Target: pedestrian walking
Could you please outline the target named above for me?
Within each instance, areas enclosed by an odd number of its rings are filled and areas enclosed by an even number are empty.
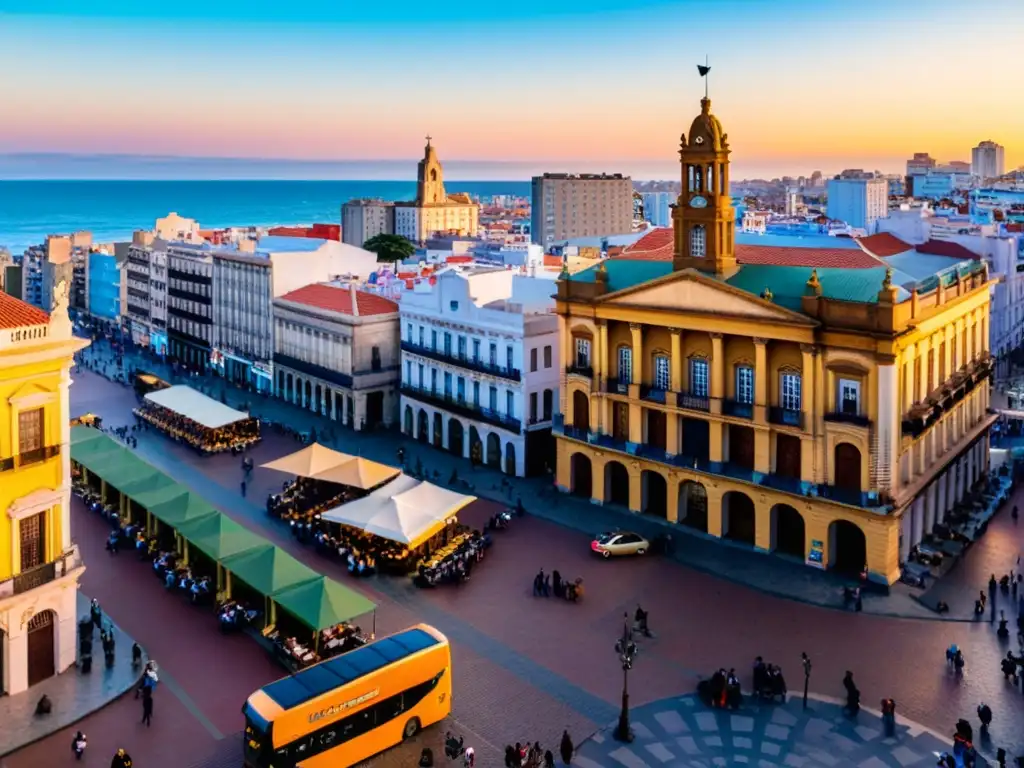
[[[574,746],[567,730],[564,730],[561,738],[560,747],[560,755],[564,765],[570,765],[574,751]]]
[[[133,768],[133,763],[131,758],[123,748],[122,749],[118,749],[113,758],[111,764],[111,768]]]
[[[142,696],[143,713],[141,722],[148,727],[151,726],[151,721],[153,713],[153,701],[152,688],[147,687],[143,689]]]
[[[78,730],[75,735],[72,742],[72,750],[76,760],[81,760],[87,745],[87,739],[84,733]]]

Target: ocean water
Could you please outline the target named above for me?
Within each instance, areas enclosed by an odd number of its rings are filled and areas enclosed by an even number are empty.
[[[171,212],[197,220],[205,228],[253,225],[298,225],[316,222],[340,223],[340,207],[348,199],[364,197],[391,200],[411,199],[415,194],[415,181],[172,181],[48,180],[0,181],[0,245],[19,255],[30,245],[42,242],[46,235],[89,229],[98,243],[130,239],[133,230],[153,228],[154,220]],[[529,181],[450,182],[446,184],[447,189],[482,197],[504,194],[529,197]]]

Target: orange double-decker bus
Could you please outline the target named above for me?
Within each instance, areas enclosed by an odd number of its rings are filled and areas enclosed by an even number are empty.
[[[451,657],[448,639],[432,626],[421,624],[310,667],[268,685],[251,695],[242,710],[246,718],[243,751],[246,768],[344,768],[358,763],[415,735],[420,729],[441,721],[449,714],[451,703]]]

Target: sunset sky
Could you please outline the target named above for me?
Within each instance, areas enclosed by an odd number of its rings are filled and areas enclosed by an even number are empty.
[[[733,146],[734,177],[840,171],[845,166],[896,172],[913,151],[927,151],[941,160],[970,160],[970,147],[987,138],[1005,145],[1008,169],[1024,163],[1024,107],[1010,83],[1022,64],[1017,31],[1024,21],[1022,0],[994,0],[981,6],[943,0],[817,0],[680,0],[676,2],[591,0],[520,0],[514,3],[426,2],[354,3],[349,0],[248,1],[218,0],[0,0],[0,153],[98,153],[323,160],[415,159],[430,132],[444,160],[503,161],[555,170],[625,171],[644,178],[673,176],[678,137],[699,109],[703,86],[694,66],[709,55],[711,99]]]

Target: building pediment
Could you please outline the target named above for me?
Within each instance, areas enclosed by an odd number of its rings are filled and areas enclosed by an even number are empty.
[[[9,403],[24,408],[42,404],[55,397],[57,393],[40,385],[34,381],[28,381],[11,394],[9,398]]]
[[[599,299],[599,303],[704,314],[712,314],[749,319],[801,324],[811,326],[816,322],[804,315],[774,304],[770,301],[750,294],[693,270],[683,270],[658,279],[605,295]]]

